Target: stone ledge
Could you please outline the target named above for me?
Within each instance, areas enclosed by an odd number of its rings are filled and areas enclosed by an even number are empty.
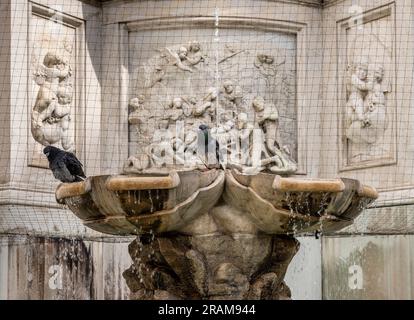
[[[294,4],[309,6],[314,6],[319,7],[323,5],[323,0],[267,0],[270,2],[276,2]],[[88,4],[95,6],[103,5],[109,5],[113,3],[126,2],[123,0],[79,0],[81,1]],[[330,1],[334,1],[336,0],[332,0]],[[324,1],[327,2],[327,0]]]

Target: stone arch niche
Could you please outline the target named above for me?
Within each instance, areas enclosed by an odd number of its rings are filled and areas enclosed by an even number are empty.
[[[297,98],[304,89],[306,25],[302,24],[269,19],[221,16],[213,12],[212,16],[196,17],[181,17],[139,20],[119,24],[119,53],[121,69],[120,82],[121,123],[129,118],[128,128],[122,126],[120,141],[128,139],[128,149],[121,147],[124,159],[144,153],[142,148],[158,138],[153,134],[164,125],[166,114],[175,108],[174,101],[180,101],[183,118],[195,108],[211,104],[211,122],[224,121],[222,114],[233,108],[236,114],[243,112],[247,114],[248,122],[254,122],[254,113],[252,103],[256,97],[262,97],[266,103],[272,104],[277,108],[279,116],[279,138],[282,146],[298,164],[297,174],[306,174],[306,145],[303,132],[298,124],[301,120],[304,99]],[[189,125],[185,120],[183,125],[185,131],[205,121],[204,115],[199,117],[195,116]],[[232,93],[226,92],[225,86],[232,85]]]

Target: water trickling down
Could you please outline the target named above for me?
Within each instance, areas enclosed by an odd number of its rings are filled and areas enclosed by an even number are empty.
[[[219,44],[220,40],[219,33],[219,9],[216,7],[214,11],[215,23],[214,43],[216,44],[215,47],[215,86],[218,93],[220,86],[219,60]],[[219,127],[220,121],[220,108],[219,99],[216,99],[216,126]]]
[[[148,190],[148,195],[151,206],[150,211],[150,213],[153,213],[154,211],[154,204],[153,202],[151,190]]]

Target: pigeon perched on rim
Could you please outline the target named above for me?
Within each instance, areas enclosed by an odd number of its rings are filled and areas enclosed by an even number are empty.
[[[73,153],[67,152],[58,148],[52,146],[48,146],[44,148],[43,153],[46,155],[49,162],[49,167],[52,171],[55,178],[61,181],[66,183],[77,182],[83,181],[86,177],[84,173],[82,164],[76,157]]]
[[[219,165],[224,170],[223,162],[220,151],[220,146],[217,140],[212,137],[208,126],[204,124],[199,125],[198,140],[198,144],[199,154],[207,160],[207,164],[203,161],[207,168],[213,167]]]

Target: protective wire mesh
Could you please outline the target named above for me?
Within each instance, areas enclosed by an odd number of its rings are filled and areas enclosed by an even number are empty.
[[[45,146],[52,145],[75,154],[83,164],[86,176],[113,175],[145,169],[166,172],[173,168],[206,168],[198,152],[199,125],[206,124],[220,143],[234,146],[237,158],[233,166],[239,169],[252,166],[252,146],[243,147],[243,137],[231,135],[235,132],[246,132],[249,143],[253,142],[253,133],[259,129],[259,143],[266,150],[258,156],[270,162],[258,165],[266,172],[308,178],[354,178],[381,191],[378,200],[343,232],[347,234],[376,233],[411,233],[414,229],[411,207],[414,194],[413,111],[413,4],[409,1],[287,1],[220,1],[216,0],[152,1],[52,1],[0,0],[0,234],[17,234],[74,237],[101,237],[105,235],[87,228],[66,206],[55,201],[55,191],[58,184],[42,151]]]

